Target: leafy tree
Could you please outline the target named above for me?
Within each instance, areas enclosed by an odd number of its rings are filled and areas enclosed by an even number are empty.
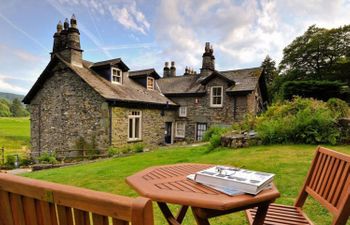
[[[29,115],[28,111],[24,108],[19,99],[15,98],[17,99],[14,99],[10,107],[10,110],[12,114],[12,116],[17,117],[22,117],[27,116]]]
[[[0,117],[7,117],[11,116],[10,107],[10,103],[5,99],[1,99],[0,97]]]
[[[262,63],[261,67],[264,69],[265,75],[265,80],[267,85],[271,85],[274,80],[277,76],[278,75],[277,70],[275,64],[276,64],[274,60],[271,59],[269,55],[268,54]]]
[[[339,63],[348,62],[350,47],[350,25],[332,29],[319,28],[314,25],[309,27],[307,31],[302,36],[298,37],[289,45],[283,50],[283,58],[280,64],[280,68],[283,74],[289,74],[292,72],[297,79],[300,80],[311,79],[318,80],[334,78],[339,74],[336,70]]]

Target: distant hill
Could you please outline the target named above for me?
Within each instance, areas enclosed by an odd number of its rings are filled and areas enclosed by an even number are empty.
[[[18,98],[21,102],[24,97],[24,95],[21,95],[9,93],[0,92],[0,98],[4,98],[8,100],[13,101],[13,99]]]

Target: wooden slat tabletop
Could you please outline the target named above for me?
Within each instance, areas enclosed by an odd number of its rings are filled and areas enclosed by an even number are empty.
[[[253,195],[245,194],[234,196],[230,196],[204,186],[188,179],[185,177],[188,175],[212,166],[214,165],[186,163],[187,164],[179,164],[151,167],[126,178],[126,182],[141,195],[149,198],[155,201],[209,209],[225,210],[257,204],[261,202],[272,201],[279,197],[280,194],[274,185],[271,189],[265,190],[255,196]]]

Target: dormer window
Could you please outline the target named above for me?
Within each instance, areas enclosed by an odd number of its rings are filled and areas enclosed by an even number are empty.
[[[152,90],[154,90],[154,78],[152,77],[147,77],[147,89]]]
[[[122,72],[121,70],[116,68],[112,68],[111,75],[111,82],[113,83],[122,84]]]

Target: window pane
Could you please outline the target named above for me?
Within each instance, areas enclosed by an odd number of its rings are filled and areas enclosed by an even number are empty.
[[[140,118],[135,118],[135,138],[140,138]]]
[[[129,138],[133,138],[133,119],[130,118],[129,121]]]

